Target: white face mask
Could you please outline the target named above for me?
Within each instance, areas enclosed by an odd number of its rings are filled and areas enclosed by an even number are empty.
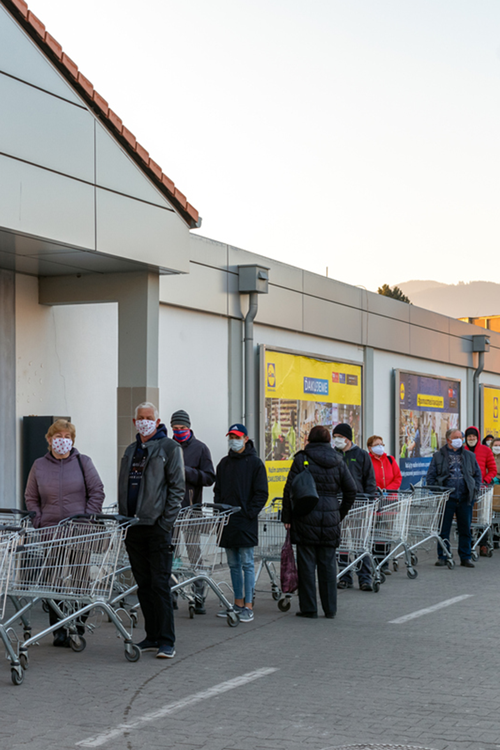
[[[135,425],[137,430],[141,436],[146,437],[151,436],[155,432],[156,428],[156,421],[144,419],[140,420],[136,420]]]
[[[371,450],[375,455],[380,456],[385,452],[384,450],[384,446],[383,446],[379,444],[371,447]]]
[[[229,438],[228,440],[228,444],[229,450],[231,450],[235,452],[239,452],[244,447],[245,443],[244,438]]]
[[[493,447],[492,445],[492,450],[495,455],[499,455],[500,453],[500,445],[494,445]]]
[[[467,444],[472,447],[476,445],[478,441],[477,442],[477,438],[472,437],[468,437],[467,440]]]
[[[341,437],[334,437],[333,439],[333,443],[335,447],[339,449],[343,449],[346,447],[347,443],[346,439]]]
[[[52,450],[59,455],[64,455],[70,452],[73,446],[73,442],[71,439],[63,438],[53,438],[52,443]]]
[[[460,438],[456,438],[452,440],[451,439],[451,444],[454,449],[458,449],[458,448],[462,447],[463,443],[462,439]]]

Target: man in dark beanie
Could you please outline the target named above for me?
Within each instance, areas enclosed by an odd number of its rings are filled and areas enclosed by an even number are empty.
[[[188,413],[182,409],[173,413],[171,417],[171,425],[173,433],[173,439],[181,446],[184,457],[186,489],[182,507],[201,503],[203,496],[203,487],[209,487],[215,483],[215,472],[212,461],[210,451],[206,444],[197,439],[191,429],[191,421]],[[204,603],[205,596],[203,584],[194,583],[195,603],[195,614],[206,614]],[[200,563],[200,548],[195,544],[190,544],[187,551],[192,564]]]
[[[368,452],[362,449],[353,442],[353,435],[351,426],[346,423],[342,423],[333,428],[333,443],[336,450],[343,455],[344,460],[356,484],[357,492],[374,498],[377,491],[373,465]],[[372,572],[365,557],[358,572],[359,588],[363,591],[372,591]],[[338,588],[352,588],[353,584],[352,572],[348,571],[339,581]],[[347,564],[342,554],[339,563],[339,570]]]

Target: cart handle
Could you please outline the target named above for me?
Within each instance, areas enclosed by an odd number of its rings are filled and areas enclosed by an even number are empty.
[[[67,522],[79,519],[96,520],[98,521],[103,520],[112,520],[120,524],[124,524],[133,525],[139,522],[139,518],[135,517],[130,517],[119,514],[107,514],[95,513],[93,514],[85,513],[76,514],[64,519],[60,523],[61,525]]]
[[[36,512],[32,511],[18,509],[12,508],[0,508],[0,514],[5,513],[9,513],[17,515],[24,517],[34,518],[36,516]]]
[[[242,509],[238,506],[234,506],[226,504],[216,503],[198,503],[188,507],[199,508],[211,508],[223,512],[230,511],[234,512],[238,512]]]

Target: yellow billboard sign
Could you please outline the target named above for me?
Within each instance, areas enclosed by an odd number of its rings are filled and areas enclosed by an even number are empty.
[[[341,422],[349,423],[353,430],[354,441],[359,443],[361,439],[362,372],[361,365],[321,360],[301,355],[265,350],[264,373],[265,414],[265,461],[269,482],[270,502],[282,496],[283,489],[294,454],[305,446],[310,429],[316,425],[324,425],[331,429]]]
[[[500,418],[499,414],[500,388],[491,387],[485,385],[482,390],[483,392],[483,419],[482,424],[483,434],[486,435],[490,434],[496,437],[500,437]]]
[[[424,409],[427,408],[440,409],[444,409],[444,398],[439,396],[423,394],[418,393],[417,396],[417,407]]]

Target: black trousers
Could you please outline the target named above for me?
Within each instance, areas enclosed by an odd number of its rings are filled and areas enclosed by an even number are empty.
[[[321,603],[325,615],[335,615],[337,610],[336,551],[334,547],[307,545],[298,544],[296,548],[297,552],[297,565],[299,582],[298,593],[300,611],[306,613],[317,613],[316,580],[316,569],[318,578],[319,591]]]
[[[172,566],[172,552],[171,535],[156,524],[152,526],[133,526],[128,529],[126,540],[126,546],[135,580],[138,586],[138,597],[145,621],[146,636],[148,640],[154,641],[161,645],[174,646],[175,640],[174,618],[170,587],[170,578]]]

